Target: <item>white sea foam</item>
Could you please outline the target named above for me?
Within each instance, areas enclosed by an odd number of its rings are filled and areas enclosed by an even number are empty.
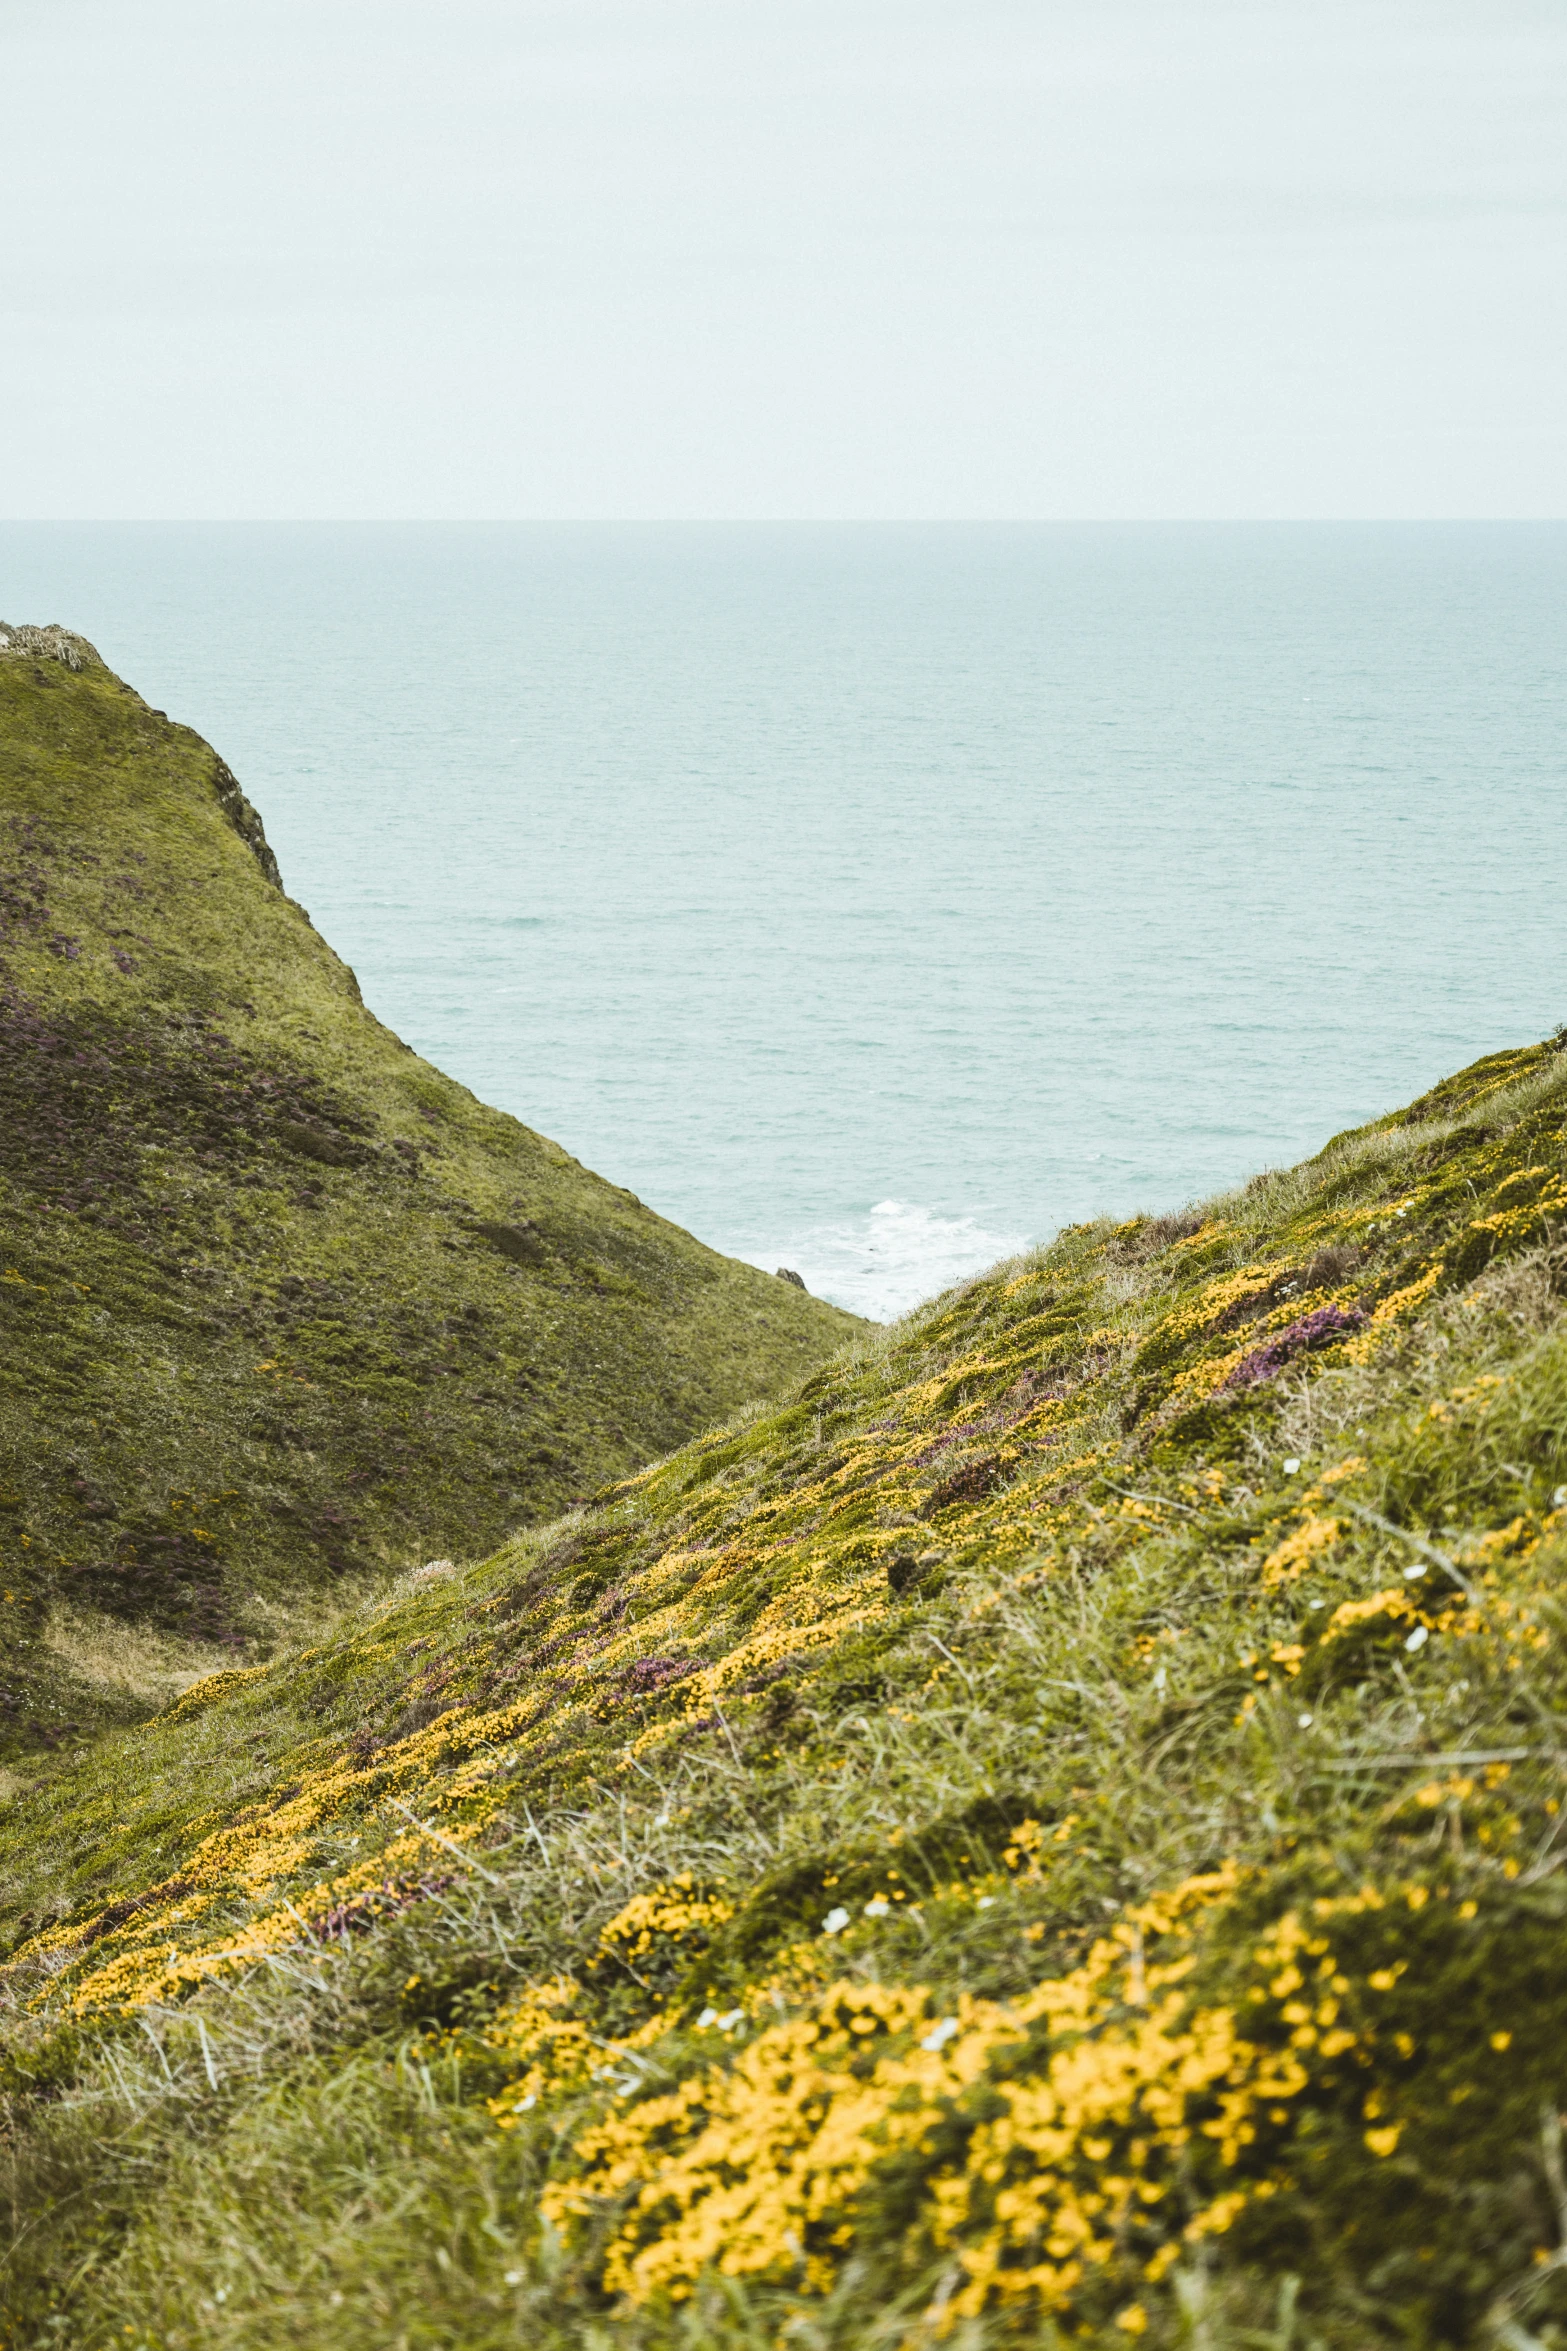
[[[745,1257],[772,1270],[785,1265],[798,1272],[811,1292],[868,1318],[885,1322],[1030,1245],[1028,1236],[994,1229],[976,1215],[942,1215],[918,1204],[888,1198],[856,1217],[800,1228],[787,1234],[773,1247],[744,1250]]]

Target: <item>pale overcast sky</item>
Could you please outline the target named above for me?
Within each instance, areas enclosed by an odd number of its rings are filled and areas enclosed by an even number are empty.
[[[0,513],[16,517],[753,517],[1560,516],[1567,512],[1567,0],[417,0],[0,0]]]

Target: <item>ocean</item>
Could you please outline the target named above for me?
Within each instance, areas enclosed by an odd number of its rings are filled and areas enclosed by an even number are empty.
[[[288,888],[358,973],[368,1003],[419,1051],[705,1240],[882,1319],[1075,1219],[1177,1205],[1304,1154],[1477,1056],[1567,1023],[1567,525],[0,525],[0,616],[79,629],[145,696],[213,741],[261,810]]]

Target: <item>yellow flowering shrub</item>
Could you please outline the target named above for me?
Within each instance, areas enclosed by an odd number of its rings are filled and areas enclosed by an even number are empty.
[[[603,2288],[633,2307],[684,2301],[710,2272],[811,2296],[827,2293],[847,2262],[888,2234],[946,2268],[942,2324],[999,2307],[1091,2324],[1157,2289],[1173,2268],[1219,2237],[1300,2243],[1302,2164],[1316,2182],[1330,2160],[1340,2227],[1364,2230],[1397,2179],[1406,2226],[1439,2226],[1442,2206],[1410,2203],[1407,2174],[1386,2170],[1414,2134],[1431,2161],[1470,2091],[1450,1988],[1498,1936],[1477,1919],[1477,1905],[1421,1883],[1315,1897],[1249,1925],[1250,1888],[1227,1868],[1131,1909],[1079,1964],[1011,2002],[958,1995],[947,2012],[925,1985],[836,1979],[792,2006],[764,1985],[720,2024],[720,2053],[692,2063],[692,2036],[661,2017],[615,2052],[598,2051],[597,2077],[614,2076],[610,2104],[576,2130],[541,2199],[542,2215],[590,2257]],[[534,2059],[522,2103],[585,2086],[591,2052],[555,2022],[550,1996],[535,1996],[520,2040]],[[1550,2028],[1535,1991],[1491,2041],[1515,2102],[1530,2091],[1514,2050]],[[1531,1929],[1509,1975],[1526,1984],[1550,1936]],[[1475,1796],[1469,1781],[1416,1796],[1416,1807]]]
[[[643,1988],[666,1984],[707,1946],[714,1932],[734,1916],[734,1903],[721,1896],[698,1893],[693,1873],[684,1872],[671,1882],[634,1896],[600,1932],[597,1960],[622,1971]]]
[[[834,1982],[804,2013],[763,2027],[740,2054],[589,2128],[575,2144],[576,2176],[545,2190],[544,2214],[568,2229],[620,2198],[626,2205],[604,2256],[604,2284],[635,2301],[688,2294],[708,2265],[730,2276],[799,2274],[807,2284],[824,2285],[888,2171],[916,2163],[925,2224],[935,2244],[954,2247],[967,2281],[953,2310],[980,2309],[995,2296],[1033,2295],[1046,2308],[1064,2309],[1087,2274],[1119,2260],[1130,2221],[1144,2220],[1147,2254],[1164,2234],[1149,2219],[1170,2193],[1179,2158],[1204,2128],[1222,2160],[1233,2156],[1253,2103],[1292,2095],[1305,2078],[1297,2062],[1238,2044],[1232,2020],[1220,2012],[1187,2016],[1180,1985],[1192,1965],[1189,1954],[1161,1967],[1144,1956],[1143,1936],[1169,1921],[1169,1908],[1141,1909],[1080,1968],[1010,2005],[960,1997],[950,2017],[934,2013],[924,1988]],[[1004,2065],[1037,2045],[1042,2063],[1011,2079]],[[939,2139],[967,2141],[962,2163],[939,2160]],[[1227,1885],[1183,1889],[1176,1908]]]
[[[1310,1562],[1337,1542],[1342,1531],[1340,1520],[1311,1515],[1269,1553],[1263,1563],[1262,1579],[1265,1586],[1274,1587],[1295,1580]]]
[[[1427,1268],[1418,1278],[1394,1291],[1376,1306],[1365,1329],[1347,1343],[1345,1352],[1351,1363],[1368,1364],[1395,1326],[1414,1312],[1431,1294],[1442,1277],[1443,1267],[1438,1264]]]

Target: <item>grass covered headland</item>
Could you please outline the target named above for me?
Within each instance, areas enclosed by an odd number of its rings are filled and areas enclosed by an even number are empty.
[[[363,1007],[353,976],[284,893],[256,813],[210,746],[147,705],[67,631],[0,626],[0,1761],[145,1711],[200,1657],[248,1656],[310,1600],[441,1552],[474,1554],[687,1438],[739,1403],[797,1380],[859,1327],[853,1318],[701,1245],[412,1054]]]
[[[843,1353],[776,1408],[755,1408],[494,1556],[359,1605],[311,1647],[198,1683],[157,1720],[54,1763],[4,1818],[4,2317],[10,2346],[655,2351],[1053,2344],[1349,2347],[1567,2344],[1567,1823],[1562,1812],[1567,1692],[1567,1058],[1555,1043],[1489,1058],[1413,1105],[1188,1216],[1083,1226]]]

